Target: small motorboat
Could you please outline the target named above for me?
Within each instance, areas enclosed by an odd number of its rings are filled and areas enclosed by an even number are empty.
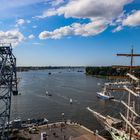
[[[102,99],[114,99],[114,96],[104,94],[103,92],[97,92],[97,97],[101,98]]]
[[[72,98],[70,98],[70,104],[72,104],[73,100],[72,102]]]
[[[47,90],[46,92],[46,96],[52,96],[52,94],[50,94]]]
[[[110,92],[107,91],[106,86],[104,87],[102,92],[97,92],[97,97],[103,99],[114,99],[114,95],[113,97]]]

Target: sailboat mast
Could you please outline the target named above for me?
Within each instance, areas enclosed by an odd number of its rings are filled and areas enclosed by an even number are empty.
[[[133,110],[136,111],[135,105],[135,101],[133,101]],[[136,118],[135,117],[133,114],[133,123],[134,123]],[[136,116],[137,116],[137,115],[136,114]]]
[[[133,61],[133,47],[131,50],[131,59],[130,70],[130,74],[132,74]]]
[[[130,74],[132,74],[132,66],[133,66],[133,48],[131,50]],[[130,98],[131,98],[131,95],[129,91],[129,94],[128,94],[128,106],[130,106],[131,99]],[[129,113],[130,113],[129,109],[127,108],[127,115],[126,115],[127,120],[129,120]],[[125,129],[126,129],[126,131],[129,131],[128,129],[128,124],[126,123],[126,128]],[[132,80],[130,79],[130,82],[132,82]],[[130,136],[130,140],[131,140],[131,136]],[[131,130],[130,131],[131,131]]]
[[[129,91],[128,98],[128,106],[130,106],[130,96],[131,96]],[[126,117],[128,121],[129,119],[129,114],[130,112],[128,108],[127,109],[127,116]],[[128,126],[127,122],[125,127],[126,131],[128,131]]]
[[[131,50],[131,56],[130,69],[130,74],[132,74],[133,60],[133,47]],[[130,108],[131,102],[131,93],[129,91],[128,98],[128,105]],[[131,126],[129,130],[128,129],[128,124],[126,122],[126,131],[130,131],[130,140],[131,140],[131,136],[132,132]],[[127,116],[126,117],[128,121],[129,119],[129,117],[130,111],[127,107]],[[132,83],[131,77],[130,79],[130,83]]]
[[[132,74],[133,60],[133,48],[132,46],[131,53],[131,61],[130,74]],[[129,98],[128,96],[129,103],[128,101],[128,106],[129,106],[132,104],[130,103],[131,101],[130,97],[131,99],[130,95],[131,96],[129,91]],[[130,118],[131,124],[133,121],[133,113],[131,113],[131,118],[130,116],[131,120]],[[130,140],[131,140],[132,136],[131,137],[132,132],[132,128],[130,126]],[[130,109],[127,109],[128,113],[128,119],[129,117],[129,111],[128,110]],[[130,81],[131,84],[133,82],[131,78]]]
[[[131,123],[132,124],[133,124],[135,120],[134,115],[131,111],[131,121],[130,119]],[[130,128],[130,140],[132,139],[132,128]],[[135,110],[135,101],[133,101],[133,110]]]
[[[134,120],[134,115],[135,114],[131,113],[131,124],[133,124],[135,119]],[[132,128],[130,128],[130,140],[132,139]],[[133,101],[133,110],[135,110],[135,101]]]

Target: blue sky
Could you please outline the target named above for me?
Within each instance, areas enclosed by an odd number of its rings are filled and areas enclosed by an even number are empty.
[[[128,58],[119,58],[114,54],[119,53],[126,53],[130,52],[132,44],[135,52],[140,53],[140,0],[119,0],[19,0],[1,0],[0,13],[0,42],[12,43],[13,47],[13,51],[17,59],[17,65],[32,66],[89,66],[108,65],[125,64],[129,64]],[[135,64],[139,66],[140,59],[136,59]]]

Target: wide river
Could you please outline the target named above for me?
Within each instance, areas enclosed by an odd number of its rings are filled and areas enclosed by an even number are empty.
[[[111,101],[105,101],[101,100],[96,97],[96,92],[101,91],[103,83],[107,81],[105,79],[97,78],[90,76],[85,75],[84,72],[77,72],[77,69],[72,70],[66,69],[59,69],[55,70],[43,70],[23,72],[18,72],[18,76],[20,79],[18,86],[19,93],[22,95],[12,97],[12,105],[11,118],[12,120],[19,117],[23,120],[30,118],[48,118],[49,122],[62,121],[62,113],[64,113],[64,119],[71,120],[80,123],[93,130],[97,129],[101,130],[103,129],[100,124],[86,108],[88,106],[97,111],[103,114],[113,115],[114,116],[118,116],[119,110],[120,112],[120,107],[119,103]],[[53,96],[46,96],[46,91],[51,95]],[[70,98],[72,99],[73,103],[71,106],[70,102]],[[121,96],[117,94],[115,95],[118,99]],[[51,71],[51,75],[47,74]]]

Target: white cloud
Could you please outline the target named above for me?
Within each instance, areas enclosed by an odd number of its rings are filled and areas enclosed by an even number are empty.
[[[115,18],[121,14],[123,10],[124,5],[125,5],[133,1],[134,0],[119,0],[119,2],[116,0],[71,0],[64,6],[62,6],[56,9],[50,9],[43,12],[42,16],[38,16],[41,18],[44,18],[49,16],[58,15],[63,15],[67,18],[71,17],[76,18],[88,18],[92,19],[99,18],[111,19]]]
[[[111,32],[115,32],[113,33],[121,31],[123,28],[121,25],[117,27]]]
[[[32,34],[27,37],[30,39],[32,39],[36,37]]]
[[[29,23],[27,24],[31,23],[31,20],[18,19],[16,22],[15,28],[16,27],[21,26],[27,23]]]
[[[115,32],[122,30],[122,28],[118,22],[117,19],[120,20],[124,15],[123,9],[125,5],[130,3],[134,0],[119,0],[119,2],[116,0],[68,0],[70,1],[66,4],[57,8],[47,9],[49,10],[44,11],[42,15],[37,17],[39,18],[43,18],[56,15],[64,15],[65,18],[71,18],[89,19],[90,21],[89,23],[85,24],[74,23],[74,24],[56,29],[53,31],[44,31],[40,33],[39,37],[40,39],[44,39],[51,38],[56,39],[60,38],[64,36],[71,35],[91,36],[92,36],[96,35],[104,31],[108,26],[109,25],[118,25],[118,27],[112,31]],[[115,24],[114,21],[117,21]]]
[[[57,6],[65,2],[63,1],[65,0],[53,0],[55,1],[51,1],[51,5],[53,6]]]
[[[34,42],[33,45],[43,45],[43,44],[38,42]]]
[[[16,26],[23,26],[21,25],[25,24],[25,20],[23,19],[18,19],[16,22]]]
[[[86,37],[87,36],[93,36],[98,34],[104,31],[107,27],[107,22],[102,20],[99,20],[85,24],[73,23],[72,25],[68,26],[61,27],[50,32],[51,31],[44,31],[39,34],[39,38],[42,39],[50,39],[48,38],[55,39],[59,39],[65,36],[74,35],[78,35]]]
[[[16,46],[17,45],[25,39],[23,34],[17,30],[11,30],[4,32],[5,31],[0,31],[0,42],[3,43],[10,43],[14,46]]]
[[[127,18],[122,21],[122,25],[125,26],[140,26],[140,10],[136,11],[135,11],[131,14],[127,16]]]
[[[55,8],[51,8],[50,10],[49,8],[46,12],[45,10],[41,16],[36,16],[33,18],[44,18],[52,16],[57,15],[57,12]]]

